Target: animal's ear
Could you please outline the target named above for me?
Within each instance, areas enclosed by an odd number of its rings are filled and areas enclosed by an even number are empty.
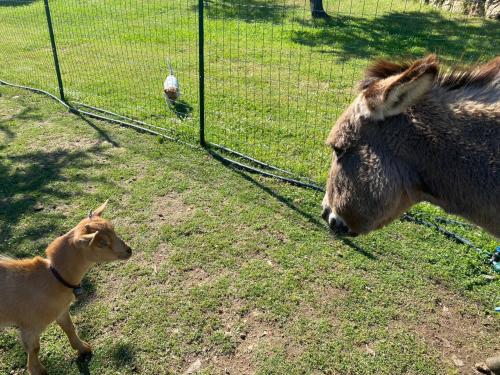
[[[83,246],[88,246],[88,247],[92,246],[99,232],[100,231],[97,231],[93,233],[80,235],[77,239],[78,243]]]
[[[401,72],[387,77],[383,79],[374,80],[362,91],[365,101],[370,113],[374,118],[379,120],[402,113],[410,106],[415,104],[425,94],[429,91],[432,86],[438,71],[438,63],[435,55],[430,55],[425,58],[414,62]]]
[[[109,201],[109,199],[107,199],[101,206],[94,211],[90,211],[89,216],[89,218],[91,218],[95,216],[100,217],[105,209]]]

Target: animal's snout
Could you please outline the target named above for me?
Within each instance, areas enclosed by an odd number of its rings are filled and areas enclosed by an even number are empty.
[[[357,234],[351,231],[348,227],[340,217],[334,213],[332,211],[329,207],[324,207],[322,213],[322,217],[327,223],[330,229],[335,235],[342,236],[357,236]]]
[[[129,259],[132,255],[132,249],[129,247],[131,246],[125,245],[125,249],[124,254],[119,258],[124,259]]]

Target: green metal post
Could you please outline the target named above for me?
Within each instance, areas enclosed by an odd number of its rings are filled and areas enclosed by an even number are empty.
[[[200,122],[200,144],[205,147],[205,97],[204,66],[204,13],[203,15],[204,8],[203,4],[204,0],[198,0],[198,15],[199,37],[199,100]]]
[[[53,55],[56,74],[58,82],[60,98],[63,102],[66,102],[64,94],[63,83],[59,65],[59,62],[55,40],[52,24],[50,9],[48,0],[44,0],[46,16],[48,25],[48,29],[52,48]]]

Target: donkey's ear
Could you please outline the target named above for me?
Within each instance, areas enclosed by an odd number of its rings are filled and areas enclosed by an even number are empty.
[[[435,55],[430,55],[425,58],[416,61],[402,72],[374,82],[364,89],[362,93],[364,97],[370,113],[374,118],[379,120],[402,113],[410,106],[418,102],[431,88],[438,72],[438,63]]]
[[[109,199],[108,199],[98,208],[94,211],[89,213],[89,218],[91,218],[95,216],[100,217],[105,209],[109,201]]]

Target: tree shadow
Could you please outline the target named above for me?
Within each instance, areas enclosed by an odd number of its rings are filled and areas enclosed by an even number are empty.
[[[0,0],[0,7],[3,6],[11,6],[11,7],[28,5],[36,1],[34,0]]]
[[[498,21],[446,17],[444,13],[436,11],[424,12],[393,12],[372,19],[352,16],[337,15],[325,20],[295,20],[307,27],[294,31],[292,35],[292,41],[302,45],[318,48],[319,52],[335,54],[341,62],[356,58],[371,58],[377,56],[420,56],[428,52],[436,52],[444,61],[469,60],[477,60],[486,53],[491,54],[495,48],[492,41],[498,39]]]
[[[5,125],[1,123],[0,124],[0,150],[3,150],[15,137],[15,133]]]
[[[293,6],[285,4],[279,0],[216,0],[218,1],[208,0],[204,2],[204,10],[208,18],[217,19],[237,19],[246,22],[253,22],[258,21],[262,22],[279,23],[285,19],[289,10]],[[197,5],[192,8],[197,11]]]
[[[101,149],[99,145],[95,145],[84,151],[71,151],[63,149],[57,149],[53,151],[35,151],[13,156],[0,156],[0,211],[0,222],[4,223],[0,228],[0,251],[15,257],[33,256],[17,246],[17,241],[12,238],[13,230],[21,219],[27,215],[39,215],[41,219],[48,220],[47,224],[39,225],[24,229],[22,240],[30,240],[35,241],[54,231],[54,225],[55,213],[46,207],[37,207],[38,204],[54,197],[61,200],[66,200],[72,197],[73,192],[56,189],[53,185],[58,182],[68,182],[68,178],[64,174],[64,170],[68,167],[77,168],[83,171],[88,168],[95,168],[93,160],[88,156],[98,154]],[[82,173],[71,177],[71,182],[103,181],[99,179],[86,176]]]

